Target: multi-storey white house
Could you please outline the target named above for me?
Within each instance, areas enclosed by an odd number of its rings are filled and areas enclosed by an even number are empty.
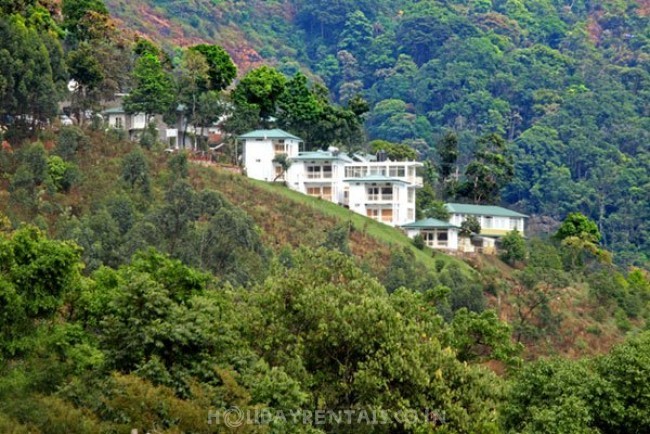
[[[238,139],[244,143],[243,154],[243,158],[244,168],[248,177],[264,181],[286,180],[282,173],[280,165],[273,162],[276,156],[283,154],[290,158],[297,156],[302,140],[291,134],[279,129],[272,129],[270,130],[255,130],[240,136]]]
[[[392,226],[398,226],[415,219],[415,190],[422,186],[422,178],[416,175],[416,169],[423,164],[413,161],[391,161],[381,156],[373,156],[358,154],[349,155],[331,147],[328,151],[299,152],[299,147],[302,141],[298,138],[281,130],[257,130],[238,137],[244,143],[244,164],[247,175],[252,178],[268,181],[279,180],[284,181],[290,188],[311,196],[318,197],[347,207],[353,211],[367,216]],[[280,153],[286,154],[291,165],[283,175],[280,165],[272,161]]]

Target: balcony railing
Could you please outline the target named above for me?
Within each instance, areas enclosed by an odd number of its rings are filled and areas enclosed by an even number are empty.
[[[308,178],[306,179],[332,179],[332,172],[308,172],[306,177]]]
[[[394,197],[391,193],[391,195],[372,194],[368,194],[367,199],[368,202],[392,202]]]

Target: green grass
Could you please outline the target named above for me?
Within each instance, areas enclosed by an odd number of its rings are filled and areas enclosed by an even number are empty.
[[[435,267],[436,260],[441,260],[447,263],[457,263],[464,269],[474,271],[471,267],[464,262],[454,257],[427,248],[420,250],[414,247],[411,239],[398,229],[381,223],[343,207],[328,201],[306,195],[290,189],[280,184],[276,184],[250,179],[246,180],[259,188],[274,194],[280,194],[294,201],[313,208],[318,212],[335,218],[342,222],[351,222],[355,228],[383,243],[394,246],[410,248],[415,254],[416,259],[428,267]]]

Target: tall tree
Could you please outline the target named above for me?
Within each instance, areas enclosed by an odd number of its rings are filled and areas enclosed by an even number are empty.
[[[276,115],[276,110],[279,98],[284,93],[286,82],[286,78],[279,72],[275,69],[267,66],[262,66],[249,72],[239,83],[233,92],[233,98],[236,104],[241,105],[251,105],[259,108],[261,120],[262,124],[268,125],[270,118]]]
[[[473,160],[466,166],[464,184],[461,188],[462,194],[476,203],[493,203],[499,200],[499,191],[514,177],[513,159],[508,151],[506,141],[497,134],[490,134],[481,137],[477,142],[478,148],[474,154]]]
[[[190,47],[190,51],[198,52],[204,57],[208,67],[208,79],[202,82],[204,89],[219,91],[226,89],[232,82],[236,76],[237,69],[228,53],[221,47],[215,45],[202,44]]]
[[[197,51],[191,50],[186,50],[183,54],[181,62],[178,80],[179,96],[180,102],[186,106],[185,113],[185,122],[183,122],[183,135],[181,143],[184,147],[187,124],[191,123],[194,127],[194,148],[196,148],[196,134],[198,117],[197,113],[202,84],[207,82],[209,67],[205,57]]]
[[[131,114],[138,113],[145,113],[147,120],[147,124],[152,115],[166,113],[174,100],[173,80],[169,73],[164,70],[160,61],[155,55],[148,53],[137,59],[133,74],[134,86],[130,93],[124,99],[124,108],[126,112]]]

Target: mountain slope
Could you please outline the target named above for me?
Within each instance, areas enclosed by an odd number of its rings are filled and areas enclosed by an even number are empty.
[[[300,68],[310,70],[322,79],[341,103],[360,92],[372,104],[366,123],[368,137],[407,143],[420,151],[423,158],[436,160],[436,142],[447,130],[455,131],[460,140],[459,173],[471,159],[479,135],[496,131],[511,140],[517,175],[502,192],[503,203],[532,215],[532,233],[546,234],[571,211],[579,211],[596,220],[604,236],[603,245],[617,253],[616,260],[623,264],[648,265],[650,246],[650,114],[647,102],[650,97],[650,3],[646,0],[599,3],[538,0],[527,2],[494,0],[467,3],[459,1],[301,1],[210,1],[174,2],[150,0],[131,5],[124,1],[110,0],[107,4],[126,26],[138,28],[168,46],[201,40],[224,45],[238,62],[241,73],[262,62],[272,63],[289,76]]]

